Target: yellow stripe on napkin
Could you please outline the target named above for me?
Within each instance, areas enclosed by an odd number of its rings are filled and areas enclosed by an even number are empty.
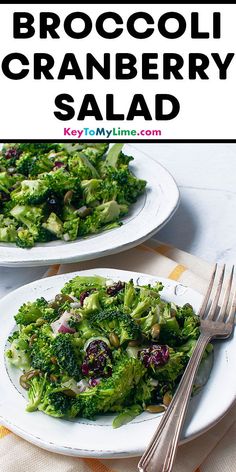
[[[3,426],[0,426],[0,439],[4,438],[5,436],[11,433],[8,429]]]
[[[83,460],[88,467],[90,468],[92,472],[112,472],[112,469],[109,468],[100,461],[96,459],[88,458],[83,459]]]
[[[188,269],[186,267],[180,264],[178,264],[171,272],[168,277],[169,278],[173,280],[179,280],[179,279],[183,272],[184,272]]]

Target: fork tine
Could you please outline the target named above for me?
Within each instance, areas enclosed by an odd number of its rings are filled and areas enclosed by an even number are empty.
[[[217,321],[224,321],[225,316],[229,300],[230,296],[231,289],[233,281],[234,273],[234,267],[233,265],[231,272],[229,282],[227,287],[225,293],[222,305],[218,316]]]
[[[226,268],[225,264],[224,264],[222,269],[216,291],[215,295],[208,313],[205,318],[205,319],[209,320],[213,320],[218,304],[219,299],[221,294],[222,288],[225,272],[225,268]]]
[[[226,322],[229,323],[233,324],[235,320],[236,304],[236,290],[234,293],[234,297],[232,302],[229,314],[227,319]]]
[[[201,318],[204,314],[206,310],[210,296],[215,279],[217,269],[217,265],[216,263],[211,277],[211,279],[205,296],[201,307],[199,311],[199,317]]]

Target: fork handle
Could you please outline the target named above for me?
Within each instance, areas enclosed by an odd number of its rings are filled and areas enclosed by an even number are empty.
[[[192,355],[189,361],[172,401],[162,419],[157,430],[154,435],[148,447],[142,457],[138,465],[139,472],[171,472],[177,449],[178,441],[186,414],[191,394],[195,376],[197,371],[205,349],[212,336],[201,334],[197,342]]]

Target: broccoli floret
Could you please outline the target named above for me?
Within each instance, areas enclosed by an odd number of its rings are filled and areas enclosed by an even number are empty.
[[[31,165],[29,167],[29,175],[34,176],[36,176],[43,173],[50,172],[53,168],[54,164],[53,164],[52,160],[49,159],[48,156],[44,155],[41,155],[37,157],[33,157],[31,161]]]
[[[38,331],[36,337],[33,342],[31,348],[31,364],[34,369],[38,369],[43,372],[47,372],[50,373],[54,372],[57,368],[56,364],[51,361],[54,354],[52,350],[53,334],[51,329],[49,325],[45,324]]]
[[[17,246],[25,249],[33,247],[35,243],[35,236],[33,235],[32,234],[28,228],[23,228],[18,230],[16,236],[15,241]]]
[[[41,152],[39,156],[32,154],[32,150],[31,152],[24,152],[18,160],[16,166],[18,172],[26,176],[36,176],[43,173],[48,172],[52,170],[54,164],[53,163],[50,159]]]
[[[10,347],[6,352],[6,356],[11,364],[16,367],[23,370],[28,370],[30,367],[30,363],[29,346],[27,341],[27,337],[23,335],[19,335],[18,337],[13,340],[11,345]]]
[[[46,390],[46,374],[45,376],[39,377],[33,377],[30,382],[30,387],[28,393],[28,397],[29,401],[27,407],[26,406],[26,411],[31,412],[35,411],[38,409],[39,405],[42,400]]]
[[[38,406],[38,410],[42,411],[48,415],[59,418],[73,418],[78,415],[79,411],[79,404],[77,400],[63,393],[63,389],[59,387],[54,387],[53,389],[51,385],[47,387],[47,388],[45,393]]]
[[[15,320],[18,325],[27,325],[35,322],[39,318],[43,318],[47,320],[54,319],[55,315],[55,310],[48,306],[48,302],[42,297],[37,299],[33,302],[29,302],[25,303],[19,308],[18,312],[15,316]]]
[[[80,194],[80,179],[77,177],[72,175],[64,169],[59,168],[58,170],[52,171],[48,173],[41,177],[41,179],[49,190],[53,195],[63,196],[67,191],[72,190],[76,194]]]
[[[47,230],[47,229],[42,226],[37,228],[37,241],[47,243],[45,242],[49,242],[55,239],[56,236],[51,232]]]
[[[89,313],[98,311],[101,309],[100,302],[100,293],[98,292],[93,292],[93,293],[85,298],[83,302],[83,313],[89,314]]]
[[[107,143],[91,143],[87,144],[82,144],[82,150],[83,154],[87,156],[95,167],[100,157],[102,157],[106,152],[109,146],[109,144]]]
[[[98,218],[98,225],[100,226],[104,224],[112,222],[118,219],[120,215],[125,215],[128,211],[128,207],[125,205],[120,205],[114,200],[112,200],[112,201],[104,203],[96,207],[94,213]]]
[[[122,411],[124,406],[128,406],[132,397],[132,394],[140,380],[145,375],[145,369],[139,359],[129,358],[125,355],[115,364],[113,371],[112,376],[105,380],[103,380],[95,387],[87,390],[77,396],[80,407],[81,416],[88,418],[93,419],[95,415],[100,413]]]
[[[133,175],[127,167],[119,169],[108,168],[106,171],[106,178],[108,182],[116,182],[118,187],[117,196],[117,200],[119,196],[119,203],[129,203],[127,204],[133,203],[137,200],[138,196],[142,194],[146,186],[146,181],[138,178]]]
[[[62,144],[58,143],[41,143],[43,142],[37,143],[27,143],[23,142],[25,143],[14,143],[14,147],[20,152],[26,152],[26,151],[33,155],[39,155],[39,156],[53,150],[56,152],[61,150],[63,148]]]
[[[130,316],[134,319],[139,319],[145,315],[150,309],[151,308],[153,303],[153,299],[151,297],[147,297],[142,300],[138,302],[137,306],[131,311]]]
[[[58,238],[61,238],[63,234],[63,224],[59,217],[53,212],[51,212],[46,222],[42,224],[42,227],[54,235]]]
[[[91,179],[89,180],[84,180],[81,182],[81,186],[85,203],[89,205],[100,201],[102,197],[101,186],[102,180],[96,179]]]
[[[91,327],[97,328],[102,333],[109,336],[109,334],[114,333],[118,336],[120,344],[122,344],[127,341],[136,340],[140,338],[141,332],[139,326],[134,322],[130,316],[124,313],[117,311],[101,311],[90,315],[89,320],[91,324]]]
[[[82,362],[81,355],[76,343],[72,335],[67,333],[68,334],[60,334],[55,337],[52,343],[52,354],[56,357],[57,363],[61,371],[66,373],[70,376],[76,378],[74,379],[79,380],[81,376],[81,371],[80,367]]]
[[[176,382],[180,376],[183,372],[187,363],[188,359],[184,353],[182,352],[175,351],[171,348],[169,348],[169,359],[164,365],[154,366],[150,369],[151,376],[161,382]]]
[[[142,406],[143,410],[144,409],[146,405],[150,404],[152,402],[153,392],[154,392],[156,387],[154,386],[152,381],[151,380],[151,379],[146,376],[144,376],[137,385],[133,398],[134,403]]]
[[[9,192],[12,186],[15,182],[16,181],[15,177],[10,176],[7,172],[0,172],[0,193],[1,191],[7,194],[9,194]]]
[[[200,333],[200,321],[199,317],[195,314],[191,305],[187,304],[182,307],[177,307],[176,313],[176,317],[180,326],[181,326],[182,330],[182,336],[183,340],[187,340],[189,338],[196,339],[199,337]]]
[[[124,305],[125,309],[131,311],[130,309],[131,309],[138,298],[135,290],[133,280],[131,279],[130,281],[125,283],[124,298]]]
[[[80,218],[75,218],[64,222],[63,227],[63,238],[65,241],[74,240],[77,238],[79,226]]]
[[[86,341],[87,340],[91,338],[98,337],[102,336],[101,335],[100,331],[91,325],[91,323],[86,319],[81,319],[83,320],[76,324],[76,328],[82,340]]]
[[[11,216],[22,223],[26,225],[33,234],[34,232],[34,228],[35,228],[40,225],[40,223],[43,217],[43,212],[41,207],[31,206],[33,207],[26,205],[15,205],[10,212]],[[37,235],[37,230],[36,233]]]
[[[131,156],[129,156],[125,154],[121,151],[118,158],[118,166],[119,168],[123,166],[126,166],[127,167],[132,160],[133,162],[134,158]]]
[[[68,162],[68,166],[71,173],[76,176],[81,180],[87,180],[85,179],[95,178],[95,179],[99,178],[99,175],[97,171],[86,156],[86,155],[80,152],[75,152],[69,157]]]
[[[77,276],[72,279],[68,282],[65,285],[61,291],[61,292],[66,294],[70,294],[79,298],[80,294],[84,291],[90,290],[94,288],[101,289],[101,288],[106,286],[106,281],[107,279],[103,277],[94,275],[96,276]]]
[[[26,409],[27,412],[32,412],[36,410],[42,411],[48,415],[59,418],[72,418],[76,416],[79,412],[79,403],[76,398],[73,398],[66,394],[66,388],[58,384],[53,384],[47,379],[47,374],[43,376],[39,376],[32,378],[29,382],[30,386],[28,394],[29,398],[29,402]]]
[[[25,180],[21,182],[20,189],[14,190],[11,194],[11,198],[13,202],[23,204],[27,204],[34,205],[43,202],[47,197],[49,192],[47,187],[42,180]]]
[[[151,309],[146,316],[143,317],[138,319],[139,325],[142,331],[148,338],[159,339],[159,337],[157,336],[152,337],[152,328],[157,322],[157,313],[155,309]]]
[[[9,224],[9,225],[2,227],[0,227],[0,241],[3,242],[15,242],[17,237],[17,232],[15,227],[14,224]]]

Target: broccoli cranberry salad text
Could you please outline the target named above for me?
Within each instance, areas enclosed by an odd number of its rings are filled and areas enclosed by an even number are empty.
[[[123,144],[114,144],[108,152],[108,144],[104,143],[77,144],[41,143],[9,143],[3,145],[0,155],[0,242],[14,243],[21,248],[29,248],[34,246],[36,242],[43,243],[58,239],[69,241],[105,230],[114,228],[121,225],[121,219],[128,211],[131,204],[135,202],[145,189],[146,181],[134,177],[129,168],[129,162],[134,158],[121,152]]]
[[[161,300],[160,293],[163,287],[161,283],[151,286],[135,286],[132,280],[128,282],[112,282],[100,276],[76,276],[66,284],[59,294],[49,302],[42,298],[22,305],[15,317],[18,328],[9,338],[10,348],[5,352],[10,364],[24,371],[19,380],[22,387],[28,391],[27,412],[39,410],[54,417],[65,418],[81,417],[91,419],[103,413],[117,413],[112,426],[117,427],[128,422],[145,410],[151,413],[163,412],[169,404],[194,347],[199,334],[199,320],[189,303],[182,307]],[[212,349],[209,344],[205,355]]]

